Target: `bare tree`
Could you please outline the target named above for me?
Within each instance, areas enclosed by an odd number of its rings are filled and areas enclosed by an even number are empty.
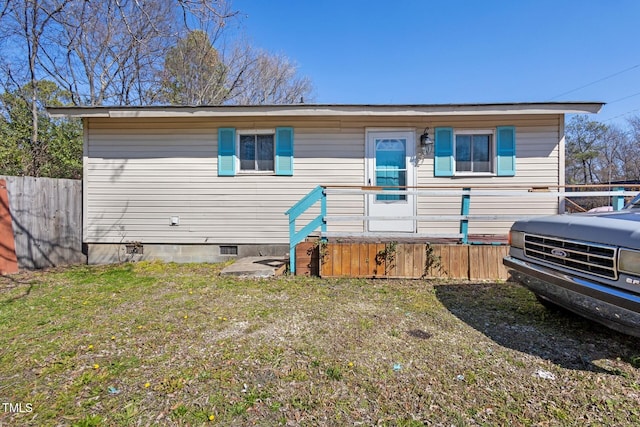
[[[58,49],[48,50],[41,60],[44,70],[62,86],[74,94],[74,103],[81,105],[101,105],[105,103],[127,105],[144,104],[148,92],[153,85],[155,76],[162,63],[161,53],[171,44],[175,28],[170,3],[158,0],[143,2],[111,0],[96,2],[74,2],[58,22],[57,32],[51,36],[58,40]]]
[[[312,95],[312,83],[307,77],[300,77],[297,73],[297,66],[284,56],[270,54],[264,51],[255,51],[250,48],[245,48],[231,60],[229,68],[234,71],[229,73],[228,82],[229,95],[226,102],[237,104],[290,104],[302,102],[306,99],[311,101]]]
[[[176,39],[187,33],[192,26],[205,28],[213,42],[222,34],[227,20],[236,15],[224,0],[146,0],[110,0],[96,1],[74,0],[5,0],[0,11],[0,27],[13,29],[5,32],[5,45],[11,44],[11,57],[8,61],[14,71],[17,64],[27,64],[35,78],[50,78],[72,94],[72,102],[77,105],[100,105],[104,104],[139,105],[151,103],[155,98],[166,52],[175,44]],[[16,76],[16,87],[24,84],[24,78]],[[24,45],[26,50],[19,49]]]
[[[32,164],[27,168],[32,174],[38,175],[46,148],[39,139],[38,125],[39,121],[38,101],[39,57],[44,48],[46,35],[57,16],[61,14],[71,0],[14,0],[5,2],[0,15],[0,24],[3,29],[3,37],[6,44],[8,40],[18,40],[25,49],[23,67],[17,67],[10,63],[3,64],[6,75],[5,91],[8,85],[16,90],[25,83],[30,90],[18,92],[25,95],[31,111],[31,135],[30,140],[24,142],[30,144],[32,155],[31,160]],[[8,48],[4,47],[3,51],[8,51]]]
[[[623,160],[624,176],[626,180],[631,180],[640,181],[640,116],[633,116],[627,120],[630,129],[626,144],[620,151],[620,155]]]
[[[206,32],[197,30],[191,32],[184,38],[178,41],[177,45],[169,50],[165,58],[161,90],[158,94],[158,100],[167,102],[171,104],[192,105],[216,105],[222,103],[227,97],[226,78],[227,68],[222,62],[217,51],[213,46]]]
[[[2,20],[2,19],[7,12],[8,12],[10,3],[11,0],[5,0],[1,2],[0,3],[0,20]]]
[[[0,25],[13,31],[6,31],[5,44],[26,45],[26,50],[13,47],[3,76],[13,80],[12,88],[20,87],[29,80],[35,88],[37,79],[51,79],[70,94],[74,105],[145,105],[161,102],[192,104],[274,104],[299,102],[311,96],[311,84],[308,78],[298,76],[296,65],[285,57],[257,50],[248,45],[228,49],[222,36],[229,20],[236,15],[225,0],[108,0],[96,1],[74,0],[3,0],[0,11]],[[18,64],[23,65],[28,77],[16,75]]]
[[[197,105],[240,104],[244,105],[259,104],[289,104],[311,100],[311,83],[308,78],[298,76],[296,66],[284,56],[271,54],[254,49],[248,44],[237,44],[221,56],[205,33],[200,31],[193,31],[186,37],[178,41],[177,45],[168,51],[164,66],[162,90],[159,94],[158,100],[174,104]]]
[[[585,116],[575,116],[567,126],[567,144],[566,175],[569,183],[607,183],[619,181],[635,181],[640,180],[640,117],[633,117],[628,120],[628,129],[614,125],[610,125],[590,120]]]
[[[587,116],[574,116],[566,127],[567,147],[567,156],[566,175],[569,183],[591,184],[597,182],[596,167],[602,144],[603,137],[606,130],[606,126],[599,122],[589,120]]]
[[[47,57],[43,64],[47,70],[59,83],[77,96],[76,103],[94,105],[110,104],[129,105],[141,105],[154,103],[166,52],[175,44],[175,40],[188,29],[190,22],[205,21],[208,17],[207,25],[217,38],[225,25],[225,20],[233,16],[224,2],[212,2],[208,0],[177,0],[173,3],[162,0],[151,0],[144,2],[129,0],[106,0],[99,2],[84,2],[76,1],[60,22],[60,33],[57,38],[63,40],[66,49],[62,49]]]
[[[599,155],[596,160],[597,164],[597,173],[599,183],[609,183],[613,181],[625,180],[624,169],[624,160],[621,156],[621,152],[628,143],[627,132],[616,126],[608,126],[602,136],[602,140],[600,146]]]

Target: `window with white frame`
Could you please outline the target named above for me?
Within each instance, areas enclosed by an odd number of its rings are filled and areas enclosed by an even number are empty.
[[[467,176],[471,175],[484,176],[498,176],[511,177],[516,175],[516,127],[508,125],[488,130],[456,130],[452,127],[435,127],[434,132],[435,137],[434,148],[434,177],[440,177]]]
[[[478,131],[457,131],[455,134],[455,150],[454,154],[456,174],[479,173],[494,173],[494,147],[493,143],[494,139],[494,132],[490,130],[480,130]]]
[[[239,169],[242,172],[273,172],[275,164],[275,132],[272,130],[259,131],[238,132],[238,147]]]

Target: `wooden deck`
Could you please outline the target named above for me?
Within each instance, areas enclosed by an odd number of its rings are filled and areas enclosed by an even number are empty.
[[[508,253],[508,246],[492,244],[459,244],[412,242],[332,242],[310,241],[301,243],[296,248],[297,275],[315,275],[324,277],[393,278],[443,278],[473,280],[507,280],[508,274],[501,261]]]

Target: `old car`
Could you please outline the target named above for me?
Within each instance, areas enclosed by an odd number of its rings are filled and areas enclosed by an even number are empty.
[[[502,261],[508,268],[512,278],[531,290],[543,304],[559,306],[623,333],[640,337],[640,194],[620,211],[556,215],[516,221],[510,231],[510,251]]]

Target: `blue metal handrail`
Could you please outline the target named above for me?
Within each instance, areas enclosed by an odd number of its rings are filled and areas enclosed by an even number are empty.
[[[468,218],[470,210],[470,188],[463,188],[463,191],[461,205],[461,215],[468,217],[460,220],[460,232],[462,235],[461,243],[466,244],[468,243],[468,231],[469,229]]]
[[[366,223],[371,220],[459,221],[459,233],[448,236],[458,238],[460,242],[465,244],[474,243],[469,241],[469,221],[500,221],[513,220],[529,217],[525,215],[496,214],[492,215],[470,215],[471,195],[475,199],[479,197],[494,196],[510,196],[526,197],[534,199],[561,199],[565,197],[584,197],[607,196],[611,197],[612,210],[621,210],[624,206],[625,196],[635,196],[638,191],[626,191],[624,187],[615,187],[611,190],[603,191],[572,192],[560,191],[533,191],[529,188],[506,189],[496,189],[479,187],[474,189],[467,187],[453,189],[449,187],[438,188],[434,187],[414,187],[410,189],[400,187],[390,190],[386,187],[328,186],[317,186],[286,212],[289,217],[290,272],[294,275],[296,270],[295,259],[295,247],[317,229],[321,228],[321,237],[327,238],[327,222],[354,221],[362,221]],[[327,216],[327,195],[346,195],[371,197],[384,191],[387,194],[395,194],[421,196],[461,196],[460,215],[422,215],[395,217],[383,217],[364,215]],[[319,201],[321,202],[320,213],[301,229],[296,231],[296,220]],[[428,233],[430,237],[443,237],[438,235]],[[366,235],[370,233],[351,233],[357,235]],[[423,233],[421,237],[428,236]]]
[[[327,206],[325,190],[324,186],[317,186],[288,210],[284,214],[289,216],[289,237],[290,259],[290,272],[294,275],[296,270],[295,257],[295,248],[297,244],[301,242],[317,229],[320,228],[322,233],[326,233],[326,222],[325,218],[327,213]],[[299,230],[296,232],[296,219],[319,201],[321,201],[320,214]]]

